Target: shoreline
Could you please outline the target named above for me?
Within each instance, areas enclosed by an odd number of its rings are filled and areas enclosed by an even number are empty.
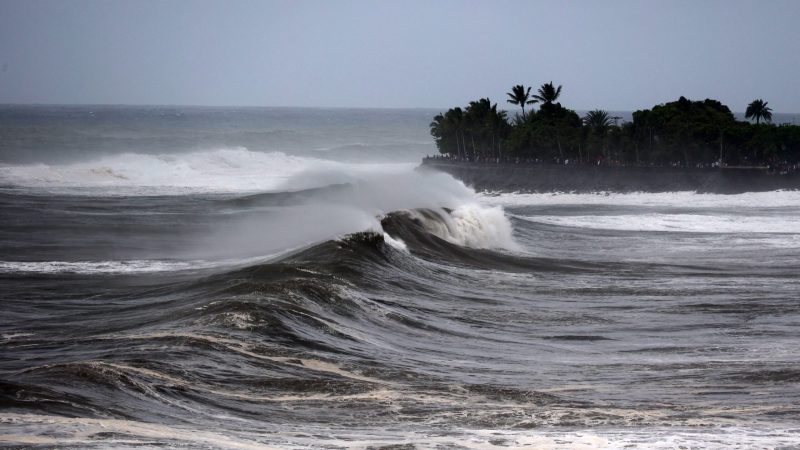
[[[425,170],[436,170],[447,173],[476,190],[541,193],[552,192],[572,192],[577,193],[610,192],[624,193],[633,192],[660,192],[693,191],[700,193],[733,194],[782,190],[800,190],[800,173],[796,172],[784,174],[769,173],[766,169],[757,167],[701,168],[646,166],[567,165],[542,163],[470,162],[438,158],[424,158],[419,167]]]

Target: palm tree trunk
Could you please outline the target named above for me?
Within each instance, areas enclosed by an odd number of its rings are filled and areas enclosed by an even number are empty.
[[[464,136],[464,130],[461,130],[461,148],[464,154],[464,160],[468,159],[467,158],[467,140]]]
[[[559,152],[560,159],[563,160],[563,153],[560,141],[560,138],[557,127],[556,130],[556,137],[557,145]]]
[[[473,154],[473,160],[476,160],[477,158],[477,153],[475,145],[474,137],[475,136],[471,134],[471,138]]]

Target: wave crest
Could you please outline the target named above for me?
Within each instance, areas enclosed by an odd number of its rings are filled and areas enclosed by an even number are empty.
[[[373,170],[377,164],[350,164],[308,157],[288,155],[281,152],[266,152],[252,151],[242,147],[174,154],[159,154],[127,153],[107,156],[96,159],[65,164],[37,164],[0,166],[0,185],[57,190],[72,193],[86,189],[95,196],[101,188],[104,195],[115,194],[130,195],[179,194],[189,192],[254,192],[278,189],[299,174],[309,172],[329,172],[343,174]],[[320,184],[300,188],[315,187],[349,180],[339,177],[332,180],[322,180]],[[387,167],[398,166],[386,163]]]
[[[427,231],[444,240],[460,246],[483,249],[495,249],[516,250],[520,249],[513,237],[513,231],[511,223],[501,207],[488,207],[475,204],[469,204],[460,206],[452,210],[415,210],[411,212],[412,217],[420,221],[423,226]]]

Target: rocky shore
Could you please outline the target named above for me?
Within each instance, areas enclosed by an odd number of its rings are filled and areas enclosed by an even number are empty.
[[[477,190],[533,192],[657,192],[694,191],[703,193],[736,194],[746,192],[760,192],[778,190],[800,190],[800,173],[777,174],[761,168],[703,168],[573,165],[561,165],[553,164],[468,162],[437,158],[425,158],[420,167],[424,170],[437,170],[448,173]]]

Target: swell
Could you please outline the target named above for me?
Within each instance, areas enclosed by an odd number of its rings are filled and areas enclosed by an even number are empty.
[[[750,361],[730,359],[722,345],[710,348],[705,344],[732,323],[774,315],[797,315],[796,307],[777,297],[770,308],[752,308],[742,303],[719,315],[719,305],[733,302],[702,283],[694,287],[690,279],[725,276],[723,271],[697,266],[536,256],[503,246],[503,226],[494,211],[466,206],[395,211],[380,218],[381,231],[366,231],[311,245],[271,261],[183,277],[157,275],[98,277],[55,275],[49,277],[9,278],[2,300],[17,302],[4,319],[3,349],[15,357],[3,363],[0,403],[6,416],[23,423],[37,423],[45,414],[96,420],[124,420],[126,424],[157,423],[182,428],[219,430],[228,437],[240,437],[246,428],[266,433],[298,426],[423,429],[460,428],[522,430],[549,427],[581,427],[704,426],[776,415],[792,420],[798,413],[780,404],[781,383],[797,383],[797,369],[787,363],[775,363],[760,376]],[[763,395],[748,410],[729,412],[742,403],[735,393],[719,393],[719,379],[759,387]],[[653,348],[653,342],[673,342],[693,354],[702,351],[723,356],[713,363],[676,360],[673,353]],[[673,386],[685,382],[689,370],[694,395],[712,400],[686,400]],[[144,432],[109,424],[102,423],[122,436]],[[245,199],[247,205],[274,201],[268,196]],[[706,314],[709,320],[688,320],[679,314]],[[642,344],[630,339],[638,330],[648,338]],[[241,428],[221,418],[235,417]],[[608,360],[597,361],[596,354],[610,355]],[[97,430],[97,441],[110,437]],[[620,357],[614,349],[631,349]],[[729,284],[725,277],[712,281]]]
[[[2,405],[6,413],[44,413],[75,417],[111,418],[170,424],[208,424],[216,414],[255,420],[268,414],[272,424],[362,422],[366,410],[376,416],[367,423],[392,423],[392,410],[410,418],[448,415],[458,401],[451,398],[455,386],[461,398],[486,405],[523,403],[531,406],[561,403],[559,397],[465,378],[454,383],[445,363],[421,369],[414,361],[414,347],[423,352],[430,338],[456,341],[478,337],[424,304],[438,293],[436,286],[448,276],[445,271],[391,245],[378,233],[359,233],[340,240],[327,241],[268,264],[260,264],[182,282],[127,285],[123,291],[106,285],[106,294],[88,298],[76,292],[76,303],[63,302],[58,314],[46,313],[46,305],[29,305],[28,311],[39,312],[34,335],[14,337],[3,345],[20,359],[4,364]],[[332,401],[339,405],[334,412],[328,405]],[[442,240],[443,250],[454,246]],[[29,362],[27,356],[36,355],[36,363]],[[33,322],[17,324],[22,329]],[[406,220],[389,218],[387,222]]]
[[[46,412],[75,417],[108,417],[168,423],[186,422],[187,405],[192,405],[190,422],[207,420],[196,408],[253,418],[268,412],[276,422],[311,421],[303,410],[291,411],[281,406],[282,402],[366,402],[389,408],[380,398],[392,398],[411,415],[425,416],[452,410],[453,375],[445,362],[420,369],[414,358],[415,351],[428,352],[431,340],[451,341],[453,352],[463,351],[461,341],[480,337],[428,301],[441,296],[441,286],[455,283],[468,270],[500,264],[523,266],[520,258],[487,250],[465,248],[430,233],[420,218],[440,222],[446,212],[425,211],[389,213],[381,222],[387,234],[365,232],[327,241],[273,261],[195,278],[147,277],[78,278],[63,275],[51,276],[38,286],[35,278],[11,277],[9,296],[23,283],[31,298],[18,310],[11,308],[4,347],[15,355],[17,360],[4,362],[2,407],[12,413]],[[560,402],[558,397],[521,390],[484,380],[455,377],[465,395],[489,401],[520,402],[536,404]],[[434,410],[415,410],[411,399],[400,400],[409,385],[415,385],[415,395],[426,397]],[[54,284],[72,293],[60,300],[58,312],[51,309]],[[340,421],[340,416],[321,414],[314,421]],[[358,407],[347,414],[360,415]]]

